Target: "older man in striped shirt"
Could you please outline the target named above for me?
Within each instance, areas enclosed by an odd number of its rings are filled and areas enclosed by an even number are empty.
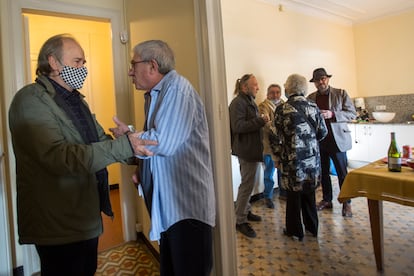
[[[175,64],[173,52],[165,42],[157,40],[151,40],[140,43],[134,47],[134,53],[129,74],[137,90],[144,90],[146,98],[146,122],[141,138],[155,140],[159,143],[154,147],[147,147],[155,154],[151,157],[137,156],[143,161],[138,179],[143,189],[151,219],[150,240],[160,240],[160,257],[161,275],[209,275],[212,268],[212,228],[215,224],[215,204],[214,189],[209,144],[209,134],[204,106],[198,94],[189,81],[177,73],[174,69]],[[126,124],[118,122],[118,129],[127,130]]]

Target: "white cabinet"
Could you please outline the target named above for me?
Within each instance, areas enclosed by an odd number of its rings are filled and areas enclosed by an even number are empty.
[[[392,126],[392,130],[396,133],[396,141],[402,151],[402,145],[409,145],[413,147],[414,147],[414,125],[394,125],[396,126]]]
[[[231,156],[232,168],[233,192],[233,196],[235,202],[238,192],[238,188],[241,182],[240,168],[238,158],[233,155]],[[255,181],[255,186],[252,192],[252,195],[254,195],[262,193],[264,189],[264,165],[265,164],[261,163],[256,172]],[[275,170],[274,176],[273,178],[275,183],[274,188],[279,186],[278,185],[277,176],[277,171]]]
[[[347,152],[349,165],[351,168],[355,168],[370,162],[372,162],[387,156],[387,153],[390,142],[390,132],[395,132],[398,145],[401,151],[403,145],[409,145],[414,146],[413,136],[414,132],[414,125],[382,124],[373,124],[362,123],[358,124],[349,124],[348,126],[351,132],[353,148]]]

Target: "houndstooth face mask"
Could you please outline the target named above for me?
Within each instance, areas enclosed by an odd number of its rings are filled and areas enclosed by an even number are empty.
[[[64,65],[63,69],[60,73],[60,75],[64,82],[70,87],[74,89],[78,89],[82,88],[82,87],[87,75],[87,68],[83,66],[84,67],[77,68]]]

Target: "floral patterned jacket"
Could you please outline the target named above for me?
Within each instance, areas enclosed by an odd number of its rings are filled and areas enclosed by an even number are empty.
[[[288,190],[299,191],[309,188],[313,188],[317,185],[320,175],[320,159],[319,142],[327,135],[328,131],[324,120],[316,104],[307,100],[304,96],[298,95],[291,95],[287,102],[277,107],[275,111],[275,120],[274,118],[275,133],[270,138],[271,146],[282,173],[282,187]]]

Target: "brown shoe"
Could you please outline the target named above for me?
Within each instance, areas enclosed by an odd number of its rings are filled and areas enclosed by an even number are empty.
[[[328,202],[323,200],[319,202],[316,207],[318,211],[325,209],[332,209],[333,207],[332,202]]]
[[[342,216],[347,217],[352,217],[352,213],[351,204],[349,203],[343,203],[342,214]]]

